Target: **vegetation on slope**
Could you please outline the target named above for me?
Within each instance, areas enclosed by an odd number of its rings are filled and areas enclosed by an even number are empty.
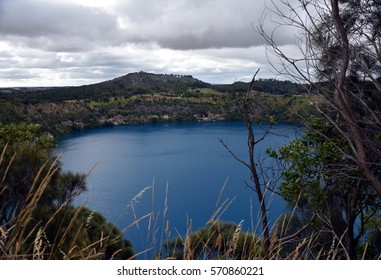
[[[62,171],[59,160],[51,155],[51,151],[54,146],[52,138],[39,132],[39,125],[15,124],[10,125],[0,125],[0,259],[106,259],[117,258],[128,259],[134,256],[131,244],[122,238],[122,232],[113,225],[107,222],[101,214],[91,211],[83,207],[76,207],[71,204],[74,198],[86,189],[86,175],[82,174]]]
[[[141,72],[129,74],[113,80],[89,86],[36,89],[6,89],[0,90],[0,102],[3,110],[0,116],[0,123],[11,123],[28,122],[41,124],[43,130],[59,136],[70,131],[101,126],[172,121],[206,121],[237,120],[241,119],[241,94],[246,91],[247,83],[236,83],[232,85],[221,85],[215,86],[205,83],[190,76],[166,75],[159,75]],[[267,120],[270,115],[278,122],[296,122],[300,120],[293,114],[309,115],[314,108],[310,106],[311,98],[303,95],[302,86],[287,82],[272,80],[260,80],[255,86],[255,90],[260,93],[252,96],[255,100],[254,108],[258,120]]]

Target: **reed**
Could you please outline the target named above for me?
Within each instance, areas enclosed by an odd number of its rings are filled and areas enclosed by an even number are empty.
[[[252,214],[251,229],[245,230],[244,220],[237,224],[222,221],[223,213],[229,210],[229,206],[234,202],[234,198],[223,198],[223,193],[227,183],[226,181],[217,197],[214,209],[205,227],[194,231],[192,219],[188,219],[187,233],[183,236],[179,234],[173,238],[170,221],[167,216],[170,202],[168,198],[169,187],[167,183],[165,191],[165,197],[162,209],[156,209],[155,185],[144,188],[130,200],[126,207],[131,210],[135,220],[121,231],[114,231],[115,226],[102,231],[96,240],[90,240],[86,235],[95,220],[99,219],[98,214],[83,207],[73,208],[70,204],[74,197],[68,198],[67,203],[62,204],[46,220],[36,220],[34,214],[44,193],[55,175],[60,170],[56,160],[52,161],[46,161],[37,172],[30,186],[28,193],[19,210],[10,223],[0,226],[0,259],[31,259],[35,260],[52,259],[104,259],[110,247],[118,244],[123,236],[133,227],[137,227],[141,233],[141,239],[147,244],[146,248],[125,258],[130,259],[151,256],[156,259],[184,259],[188,260],[199,259],[207,260],[214,259],[222,260],[227,259],[253,260],[266,258],[272,260],[287,259],[285,260],[334,259],[348,259],[343,242],[343,236],[337,236],[333,230],[317,231],[308,231],[309,225],[301,226],[297,231],[293,230],[293,219],[296,215],[296,208],[292,209],[289,214],[279,218],[272,226],[269,250],[265,253],[262,235],[258,230],[261,219]],[[6,178],[16,155],[12,156],[9,162],[5,162],[4,157],[7,145],[5,145],[0,155],[0,166],[3,171],[0,186],[0,195],[7,191]],[[151,191],[152,209],[147,209],[147,213],[140,217],[136,215],[135,207],[144,196]],[[124,249],[117,249],[110,253],[109,259],[119,258]],[[50,227],[55,227],[56,233],[55,237],[48,236],[47,232]],[[366,243],[361,257],[365,259],[368,248]],[[316,217],[323,222],[328,223],[328,218]],[[326,236],[332,236],[329,240],[322,239]]]
[[[90,231],[95,213],[82,207],[75,208],[70,204],[74,197],[70,197],[46,217],[42,218],[38,218],[37,212],[41,210],[41,202],[48,187],[51,186],[53,178],[60,170],[60,166],[57,158],[52,161],[50,158],[43,163],[37,171],[32,182],[28,188],[25,199],[20,199],[16,210],[9,220],[0,224],[0,260],[16,260],[31,259],[35,260],[50,259],[103,259],[109,252],[110,248],[121,242],[122,236],[121,232],[117,231],[115,227],[110,226],[101,231],[100,236],[95,241],[89,238]],[[7,162],[4,155],[9,147],[7,143],[3,148],[0,154],[0,169],[2,177],[0,183],[0,194],[4,199],[6,193],[12,191],[7,183],[7,178],[17,155],[13,154]],[[116,249],[109,258],[113,258],[122,252]],[[51,236],[52,231],[55,235]],[[95,218],[99,219],[99,215]]]

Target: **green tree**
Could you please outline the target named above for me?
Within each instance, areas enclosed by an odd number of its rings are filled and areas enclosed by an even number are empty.
[[[218,221],[209,226],[201,229],[183,238],[179,237],[169,241],[165,246],[167,251],[168,257],[172,257],[178,259],[259,259],[264,257],[263,241],[254,235],[254,234],[242,231],[242,224],[237,225],[233,223]]]
[[[358,249],[363,238],[367,233],[369,227],[376,221],[381,209],[381,201],[374,189],[367,181],[362,178],[360,168],[349,159],[342,156],[342,151],[347,152],[350,148],[345,138],[323,119],[314,119],[309,122],[302,137],[281,148],[277,151],[267,151],[270,155],[279,160],[283,167],[282,176],[283,181],[280,187],[281,194],[290,204],[296,210],[294,219],[299,219],[299,225],[286,234],[291,234],[309,223],[309,229],[298,237],[315,234],[320,246],[316,247],[317,252],[332,252],[332,242],[338,243],[337,257],[356,259],[358,255]]]
[[[316,103],[316,107],[324,118],[345,138],[347,151],[339,150],[342,156],[348,158],[351,166],[356,165],[361,175],[375,190],[381,198],[381,143],[380,139],[381,123],[381,86],[380,82],[381,74],[381,50],[380,46],[381,34],[380,22],[381,8],[380,2],[375,0],[333,0],[329,1],[313,0],[298,0],[294,1],[282,0],[277,4],[273,3],[272,16],[276,15],[280,24],[272,34],[265,31],[265,19],[258,29],[264,39],[268,43],[269,49],[281,62],[282,67],[278,69],[281,74],[297,80],[306,85],[306,93],[322,95],[324,102]],[[276,34],[284,27],[294,29],[300,50],[300,57],[290,57],[275,40]]]
[[[108,223],[102,215],[81,207],[77,208],[72,205],[73,199],[82,192],[86,190],[86,174],[63,172],[60,168],[60,163],[51,153],[54,146],[54,141],[52,137],[40,133],[38,125],[29,124],[9,125],[0,125],[0,254],[0,258],[46,258],[50,259],[65,258],[131,258],[134,254],[130,243],[123,239],[122,233],[114,226]]]
[[[32,186],[37,186],[41,181],[42,176],[37,176],[42,167],[45,174],[50,166],[57,169],[58,165],[50,155],[50,151],[54,145],[52,139],[46,136],[37,137],[37,133],[39,129],[39,125],[31,125],[23,124],[17,125],[12,124],[5,126],[0,126],[0,150],[2,150],[0,176],[2,179],[0,202],[1,215],[0,218],[0,224],[7,229],[19,212],[21,207],[25,203]]]

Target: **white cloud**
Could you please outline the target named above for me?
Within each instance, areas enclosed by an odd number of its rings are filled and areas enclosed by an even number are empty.
[[[265,1],[241,0],[144,0],[110,0],[106,1],[80,0],[0,0],[0,86],[41,85],[78,85],[102,81],[136,71],[189,74],[212,83],[229,82],[249,76],[260,66],[263,77],[271,77],[264,48],[261,44],[261,39],[254,29],[262,13]],[[294,38],[284,32],[279,38],[280,44],[291,44]]]

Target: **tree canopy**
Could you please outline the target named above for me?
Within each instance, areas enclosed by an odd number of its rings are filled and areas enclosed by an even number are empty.
[[[11,125],[0,125],[0,224],[1,231],[0,240],[0,258],[13,258],[66,259],[90,259],[131,258],[134,254],[130,242],[123,239],[122,232],[109,222],[100,214],[83,207],[73,207],[72,202],[75,197],[86,190],[86,174],[61,171],[60,161],[51,154],[54,142],[51,136],[39,132],[39,125],[27,124]]]

